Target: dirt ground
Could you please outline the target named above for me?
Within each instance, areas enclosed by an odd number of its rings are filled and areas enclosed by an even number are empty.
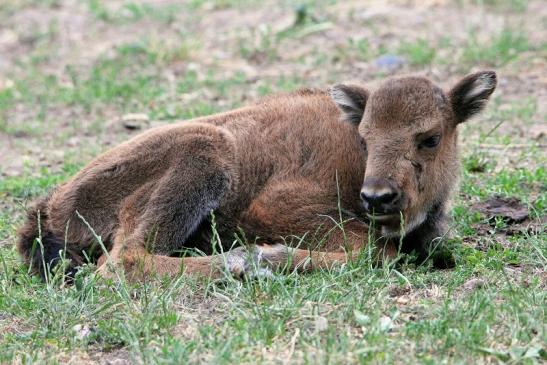
[[[56,78],[56,83],[67,88],[74,88],[71,71],[85,75],[97,60],[115,56],[116,49],[131,44],[145,44],[160,54],[183,48],[181,54],[140,70],[156,75],[169,90],[166,97],[183,106],[198,99],[213,104],[221,110],[255,100],[259,95],[260,86],[282,79],[294,79],[294,87],[313,86],[326,87],[335,82],[372,83],[389,75],[417,72],[448,86],[465,73],[481,68],[495,68],[499,74],[500,86],[496,94],[502,101],[498,108],[503,109],[506,103],[532,97],[537,108],[532,119],[524,125],[501,125],[513,136],[528,139],[545,132],[547,81],[545,50],[547,6],[541,1],[528,1],[525,10],[512,8],[511,2],[481,6],[469,1],[331,1],[307,2],[308,20],[314,23],[283,37],[294,25],[297,3],[285,2],[222,1],[196,2],[190,11],[182,7],[179,1],[147,1],[130,3],[143,5],[143,14],[132,14],[124,1],[98,2],[111,17],[102,21],[100,10],[93,10],[92,1],[37,1],[9,0],[4,2],[0,30],[0,90],[13,88],[17,80],[28,79],[31,73]],[[147,112],[146,106],[123,110],[114,102],[95,106],[86,111],[77,103],[16,103],[3,116],[6,133],[0,134],[3,175],[17,175],[27,166],[56,166],[68,154],[78,155],[92,143],[94,153],[117,141],[127,138],[128,131],[114,122],[126,112]],[[467,60],[465,54],[471,35],[480,47],[489,47],[496,41],[495,37],[506,29],[525,35],[531,48],[518,53],[512,62],[500,66],[497,59]],[[237,76],[243,83],[227,95],[218,96],[213,84],[208,88],[195,87],[182,94],[176,92],[175,81],[188,70],[195,70],[200,78],[213,72],[215,79],[229,80]],[[401,42],[412,42],[423,39],[436,53],[432,64],[413,64],[408,60],[385,66],[378,61],[381,54],[396,54]],[[48,92],[38,82],[29,81],[27,86],[37,100]],[[93,123],[101,125],[98,134],[88,130]],[[366,41],[366,49],[360,53],[358,44]],[[159,9],[151,12],[145,5]]]

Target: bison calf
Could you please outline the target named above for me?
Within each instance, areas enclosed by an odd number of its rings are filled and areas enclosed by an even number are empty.
[[[457,126],[481,110],[496,87],[495,72],[486,71],[468,75],[446,93],[424,77],[408,77],[389,79],[373,92],[359,86],[336,85],[328,91],[306,90],[270,97],[254,105],[224,113],[151,129],[99,156],[29,212],[27,221],[20,231],[19,252],[34,271],[43,275],[66,255],[71,273],[88,258],[99,263],[101,272],[107,276],[113,266],[123,266],[130,278],[153,272],[173,276],[183,273],[218,277],[226,270],[236,275],[244,275],[255,262],[266,270],[281,267],[303,271],[344,262],[367,243],[377,245],[379,257],[395,257],[401,241],[403,250],[424,253],[433,239],[445,233],[447,203],[458,177]],[[188,248],[201,250],[210,256],[180,258],[172,255]],[[215,239],[227,253],[212,255],[212,216],[216,226]],[[231,250],[236,234],[244,235],[246,240],[257,244]],[[98,235],[108,251],[107,256],[97,247]],[[383,239],[368,240],[372,233],[378,233]]]

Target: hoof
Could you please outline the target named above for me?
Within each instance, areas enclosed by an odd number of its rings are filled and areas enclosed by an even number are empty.
[[[277,245],[252,245],[244,247],[239,247],[232,250],[223,255],[224,265],[226,271],[234,277],[238,279],[274,278],[274,271],[281,267],[286,260],[287,256],[287,247],[279,244]]]

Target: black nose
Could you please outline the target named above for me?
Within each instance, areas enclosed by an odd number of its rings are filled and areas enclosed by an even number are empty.
[[[401,193],[394,183],[387,179],[377,178],[367,178],[364,183],[361,192],[361,197],[363,201],[365,209],[370,212],[383,214],[388,213],[394,213],[398,210]]]

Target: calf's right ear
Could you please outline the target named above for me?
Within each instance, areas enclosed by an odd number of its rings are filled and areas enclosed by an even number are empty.
[[[343,119],[353,124],[359,124],[363,116],[367,99],[368,99],[369,94],[367,90],[359,86],[338,84],[333,86],[329,90],[329,94],[331,98],[336,104],[343,114]]]
[[[490,96],[496,88],[497,80],[495,71],[481,71],[469,75],[465,77],[452,88],[449,93],[449,98],[452,108],[457,119],[457,123],[463,122],[480,112],[486,104]]]

